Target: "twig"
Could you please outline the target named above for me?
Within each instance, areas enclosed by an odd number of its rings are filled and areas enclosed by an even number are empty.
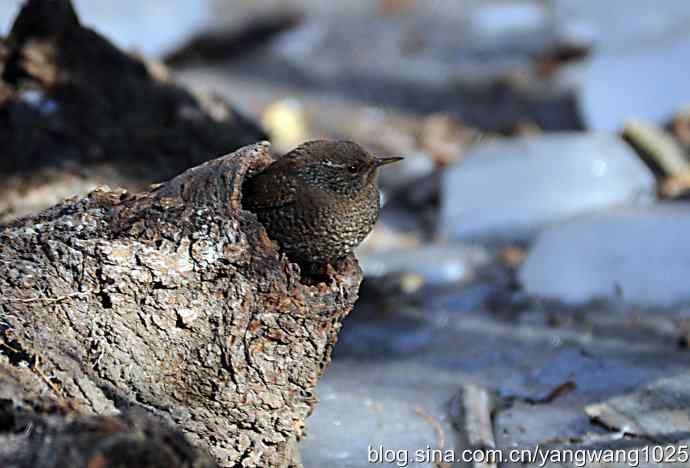
[[[58,397],[62,398],[62,393],[60,389],[48,378],[39,366],[39,361],[40,359],[38,355],[34,355],[34,364],[32,365],[32,369],[54,392]]]
[[[21,353],[21,350],[19,350],[11,346],[7,343],[6,343],[4,339],[1,341],[0,342],[0,346],[4,347],[9,350],[13,353],[17,354]]]
[[[572,381],[568,381],[561,384],[554,388],[549,394],[542,398],[525,398],[524,401],[531,404],[546,404],[551,403],[557,399],[561,397],[570,393],[576,389],[576,384]]]
[[[445,448],[445,432],[443,428],[439,422],[435,417],[428,413],[422,408],[418,406],[415,409],[415,413],[425,419],[432,427],[436,433],[438,443],[437,443],[439,452],[442,454]],[[438,468],[450,468],[450,464],[442,461],[437,461],[433,464]]]
[[[494,457],[489,457],[486,451],[496,447],[493,431],[492,416],[494,401],[486,389],[472,384],[464,384],[452,400],[450,412],[452,424],[458,429],[458,445],[464,449],[481,450],[487,455],[483,461],[477,459],[465,464],[470,468],[496,468],[497,464]]]
[[[82,297],[88,295],[91,291],[87,291],[83,292],[77,292],[55,297],[42,297],[38,296],[29,298],[24,298],[8,297],[0,296],[0,303],[25,303],[40,302],[44,301],[45,305],[49,305],[57,303],[62,301],[68,299],[75,297]]]

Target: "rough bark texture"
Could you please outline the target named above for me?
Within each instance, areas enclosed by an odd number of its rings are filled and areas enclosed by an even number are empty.
[[[268,143],[258,143],[192,169],[144,193],[131,195],[123,191],[98,190],[81,199],[69,200],[31,218],[19,219],[0,232],[0,396],[5,402],[5,414],[18,414],[37,394],[65,403],[85,414],[110,414],[139,407],[178,426],[195,445],[208,447],[221,466],[250,466],[273,467],[299,466],[296,443],[304,432],[304,420],[315,404],[314,387],[327,364],[342,321],[356,300],[362,273],[353,257],[343,260],[326,282],[308,284],[300,275],[299,269],[280,253],[254,215],[241,209],[241,186],[245,176],[254,174],[271,163]],[[50,438],[34,437],[30,441],[33,450],[49,450]],[[0,421],[0,446],[17,435]],[[19,384],[8,390],[10,372]],[[125,419],[125,427],[137,426]]]
[[[164,181],[206,160],[266,138],[261,130],[219,98],[205,95],[194,96],[168,79],[165,67],[123,53],[94,31],[81,25],[69,0],[28,0],[21,11],[8,37],[0,42],[0,176],[0,222],[39,211],[77,193],[84,194],[103,183],[140,191],[150,183]]]
[[[194,447],[178,432],[141,412],[134,412],[121,416],[83,416],[77,407],[41,395],[37,389],[39,385],[31,384],[30,380],[40,378],[26,374],[0,363],[0,428],[1,432],[0,458],[3,468],[117,468],[212,468],[217,466],[208,454]]]

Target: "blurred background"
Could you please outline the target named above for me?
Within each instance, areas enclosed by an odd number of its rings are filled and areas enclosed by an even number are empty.
[[[690,330],[690,210],[686,200],[690,191],[690,3],[686,0],[351,0],[343,3],[311,0],[74,0],[81,22],[145,62],[150,74],[190,90],[210,118],[200,117],[194,104],[179,114],[196,124],[184,137],[211,143],[201,148],[178,140],[178,123],[163,123],[159,169],[123,167],[102,161],[114,140],[123,154],[151,143],[151,135],[107,136],[108,145],[82,159],[82,145],[60,161],[45,159],[37,170],[21,160],[28,147],[40,160],[47,151],[30,136],[12,143],[16,162],[0,164],[0,223],[37,211],[71,195],[85,193],[102,183],[135,189],[262,138],[268,138],[279,155],[312,138],[352,139],[379,154],[405,156],[404,163],[385,168],[379,177],[385,204],[379,224],[357,253],[366,275],[357,307],[345,323],[331,366],[318,388],[321,402],[309,420],[302,451],[304,466],[366,467],[369,446],[412,450],[428,448],[567,446],[631,447],[651,443],[657,437],[679,444],[690,434],[687,349]],[[13,97],[46,118],[69,103],[29,86]],[[1,0],[0,35],[8,35],[21,0]],[[190,158],[174,164],[163,155],[176,151]],[[14,119],[14,132],[25,131],[33,121]],[[214,122],[231,123],[199,137]],[[139,113],[136,129],[152,125]],[[412,462],[408,466],[455,466]]]

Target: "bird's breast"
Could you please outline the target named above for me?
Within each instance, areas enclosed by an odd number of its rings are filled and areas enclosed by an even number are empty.
[[[378,218],[379,212],[379,194],[376,186],[365,188],[354,196],[332,195],[321,193],[299,193],[294,203],[275,210],[269,210],[261,213],[260,218],[268,228],[270,236],[279,241],[283,250],[295,259],[310,262],[332,261],[349,253],[369,234]]]

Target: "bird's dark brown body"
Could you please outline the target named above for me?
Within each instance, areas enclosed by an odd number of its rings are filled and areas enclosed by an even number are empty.
[[[255,213],[266,228],[270,237],[280,243],[281,248],[291,260],[303,265],[322,265],[333,262],[351,252],[367,235],[373,228],[379,216],[380,198],[377,183],[377,168],[382,165],[397,161],[402,158],[375,158],[355,142],[318,140],[302,144],[281,158],[264,171],[247,182],[244,189],[243,204],[245,208]]]

